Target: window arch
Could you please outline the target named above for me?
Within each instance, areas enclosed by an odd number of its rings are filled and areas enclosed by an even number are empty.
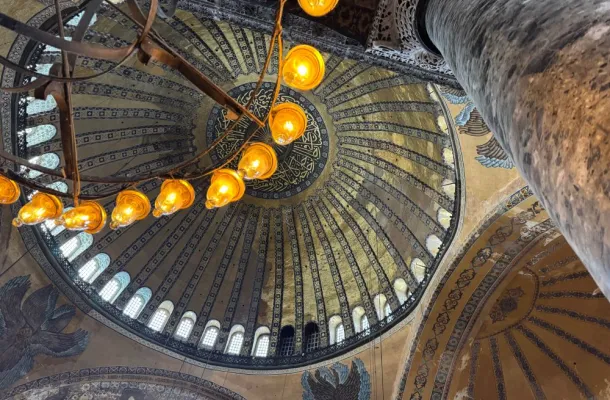
[[[151,317],[148,324],[148,327],[155,331],[159,332],[163,330],[171,315],[174,309],[174,306],[172,302],[167,300],[160,304],[156,311]]]
[[[189,312],[184,313],[175,331],[174,335],[176,339],[184,341],[188,339],[194,327],[197,317],[195,313],[191,311],[187,311]]]
[[[422,281],[425,277],[426,271],[426,265],[422,260],[418,258],[414,258],[411,262],[411,263],[410,267],[412,272],[418,283]]]
[[[339,315],[334,315],[329,320],[329,336],[331,345],[339,343],[344,339],[345,335],[342,319]]]
[[[269,348],[270,340],[270,331],[268,327],[262,326],[257,329],[255,333],[254,340],[254,346],[252,350],[252,356],[257,357],[267,357]]]
[[[210,350],[214,348],[219,334],[221,325],[220,325],[219,321],[215,320],[209,320],[206,325],[202,337],[200,341],[199,347]]]
[[[148,288],[144,287],[137,290],[136,292],[131,298],[125,307],[122,313],[133,319],[137,319],[140,314],[152,296],[152,291]]]
[[[130,281],[130,275],[126,272],[123,271],[118,273],[100,290],[99,294],[102,299],[110,303],[113,303],[128,285]]]
[[[437,220],[444,229],[448,229],[449,228],[451,223],[452,213],[449,212],[443,208],[439,208],[437,212]]]
[[[110,257],[104,253],[100,253],[95,256],[86,263],[81,267],[79,268],[78,273],[79,277],[84,281],[90,284],[94,282],[97,278],[110,264]]]
[[[242,325],[234,325],[231,329],[229,333],[229,339],[225,351],[227,354],[238,355],[240,354],[244,339],[244,334],[245,330]]]
[[[445,163],[446,164],[451,167],[455,166],[454,165],[454,154],[452,149],[448,147],[444,147],[442,151],[442,158]]]
[[[293,354],[294,350],[295,332],[294,327],[289,325],[284,327],[280,330],[279,349],[279,356],[288,356]]]
[[[309,322],[309,323],[305,325],[304,331],[305,341],[305,351],[310,352],[316,350],[320,345],[320,331],[317,323],[313,322]]]
[[[48,141],[55,137],[57,130],[55,126],[50,124],[41,125],[28,128],[27,127],[24,131],[20,131],[20,135],[25,136],[26,147],[32,147],[37,145]]]
[[[80,232],[79,234],[73,237],[60,246],[60,250],[65,258],[69,261],[72,261],[83,252],[92,245],[93,241],[93,236],[85,232]]]
[[[378,320],[381,320],[385,318],[385,307],[387,303],[387,299],[385,295],[383,294],[377,294],[374,298],[374,305]]]
[[[27,114],[30,115],[42,113],[52,110],[56,108],[57,104],[53,96],[49,95],[45,100],[41,100],[33,97],[27,97],[28,102],[26,110]]]
[[[455,183],[451,181],[448,179],[444,179],[441,184],[443,192],[449,197],[451,198],[455,198]]]
[[[429,235],[426,239],[426,246],[428,250],[432,255],[436,257],[438,255],[442,242],[436,235]]]
[[[399,278],[394,281],[394,283],[393,287],[400,304],[404,304],[407,301],[408,297],[408,286],[406,282],[403,278]]]
[[[358,306],[353,309],[352,313],[352,317],[356,333],[362,332],[364,330],[368,328],[368,319],[366,318],[366,314],[364,309],[362,306]],[[363,319],[366,319],[367,328],[363,328]]]
[[[30,163],[35,164],[42,167],[52,169],[57,169],[60,164],[60,159],[58,155],[54,153],[47,153],[42,155],[34,157],[28,160]],[[28,178],[33,179],[39,177],[43,173],[35,170],[30,170],[28,174]]]

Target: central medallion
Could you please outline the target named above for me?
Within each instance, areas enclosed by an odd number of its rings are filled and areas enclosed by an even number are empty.
[[[267,199],[280,199],[289,197],[300,193],[311,185],[319,177],[327,162],[329,151],[329,143],[328,132],[321,115],[311,101],[298,92],[282,85],[276,104],[291,102],[297,104],[304,110],[307,117],[307,127],[303,136],[286,146],[281,146],[274,143],[271,136],[268,125],[258,131],[252,141],[258,141],[272,145],[278,156],[278,169],[269,180],[255,180],[247,182],[246,194],[256,197]],[[218,144],[211,153],[212,162],[216,163],[226,158],[235,151],[243,144],[250,120],[243,118],[227,137]],[[207,123],[206,136],[207,143],[211,143],[217,138],[224,133],[231,122],[225,118],[226,110],[217,104],[212,109]],[[261,119],[267,115],[275,84],[268,82],[264,82],[250,108],[251,112]],[[237,86],[227,93],[243,105],[249,101],[257,83],[248,83]],[[230,164],[230,168],[234,168],[237,164],[237,159]]]

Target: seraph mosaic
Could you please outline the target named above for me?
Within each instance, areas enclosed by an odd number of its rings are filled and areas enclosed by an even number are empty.
[[[461,134],[473,136],[489,136],[489,140],[485,143],[477,146],[477,157],[474,158],[487,168],[501,168],[510,169],[514,168],[514,164],[510,158],[502,148],[499,143],[493,136],[489,128],[484,121],[481,115],[470,98],[462,91],[444,87],[443,86],[441,91],[445,99],[452,104],[464,104],[465,106],[461,112],[456,116],[455,120]]]
[[[308,371],[304,372],[301,379],[303,390],[303,400],[334,400],[338,399],[347,400],[366,400],[370,399],[371,393],[371,387],[370,376],[365,367],[361,359],[356,359],[352,361],[351,370],[347,365],[340,363],[336,363],[329,367],[322,367],[316,370],[313,375]]]
[[[46,286],[35,291],[23,300],[31,284],[29,275],[14,278],[5,283],[0,289],[0,388],[6,388],[14,383],[24,376],[33,368],[36,356],[40,354],[56,357],[69,357],[82,353],[88,344],[88,332],[80,329],[70,333],[62,333],[75,315],[75,306],[66,304],[56,308],[59,291],[51,285]]]

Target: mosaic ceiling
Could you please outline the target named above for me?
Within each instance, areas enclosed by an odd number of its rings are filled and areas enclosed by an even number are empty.
[[[459,205],[459,169],[454,160],[454,133],[445,120],[446,111],[435,88],[417,79],[325,53],[327,77],[314,92],[297,92],[284,86],[280,98],[295,101],[306,110],[309,125],[305,136],[286,148],[278,149],[279,169],[271,180],[248,185],[244,200],[211,212],[204,208],[205,180],[195,184],[197,199],[191,208],[169,217],[147,219],[119,231],[104,230],[93,237],[46,226],[36,229],[36,235],[52,256],[52,263],[85,302],[120,330],[196,360],[248,368],[277,368],[312,362],[353,349],[404,318],[416,305],[454,233]],[[226,125],[222,110],[173,71],[156,64],[145,66],[132,60],[94,81],[74,85],[75,115],[81,171],[91,175],[129,176],[167,168],[190,158],[218,135]],[[224,89],[243,102],[260,74],[269,40],[266,34],[182,10],[156,27],[169,42]],[[15,141],[21,155],[57,169],[62,150],[55,130],[59,116],[52,103],[30,98],[19,102],[11,137],[4,136],[5,149]],[[85,40],[111,47],[125,44],[135,37],[132,24],[114,10],[105,7],[89,28]],[[37,70],[45,72],[60,55],[52,48],[31,47],[18,40],[12,50],[12,57],[26,57]],[[238,129],[203,162],[203,166],[223,157],[243,140],[244,130]],[[255,337],[262,327],[271,334],[267,357],[251,361]],[[244,341],[237,356],[222,354],[236,325],[242,328]],[[155,312],[171,301],[170,316],[159,332],[148,327]],[[99,72],[111,66],[108,62],[79,57],[77,65],[83,72]],[[218,339],[210,350],[201,347],[202,335],[211,322],[220,329]],[[195,323],[187,338],[176,340],[176,329],[187,312]],[[294,343],[287,353],[281,349],[280,333],[285,326],[294,327]],[[141,295],[145,304],[133,319],[123,312],[134,295]],[[115,280],[121,289],[109,302],[99,295],[103,288]],[[152,199],[158,193],[160,182],[150,181],[138,187]],[[264,85],[254,113],[264,113],[270,86]],[[84,185],[83,193],[100,193],[109,189],[108,185]],[[3,132],[8,132],[11,110],[3,106]],[[370,328],[365,330],[355,316],[358,309],[367,317]],[[306,326],[314,322],[317,342],[310,342]],[[335,320],[341,321],[346,339],[338,341]],[[277,76],[277,60],[269,67],[269,82]],[[61,190],[62,186],[42,176],[35,179]],[[113,197],[102,202],[109,212],[114,205]],[[68,33],[75,29],[75,18],[67,23]],[[13,76],[5,71],[4,82],[12,82]],[[269,140],[263,131],[260,140]],[[44,11],[37,23],[44,22]]]

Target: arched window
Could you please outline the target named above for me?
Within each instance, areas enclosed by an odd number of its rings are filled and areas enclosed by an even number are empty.
[[[401,278],[399,278],[394,281],[394,283],[393,287],[400,304],[404,304],[407,301],[408,297],[408,286],[405,280]]]
[[[448,229],[451,223],[452,213],[451,213],[446,210],[442,208],[439,208],[437,212],[437,219],[438,221],[444,229]]]
[[[140,314],[152,296],[152,291],[148,288],[144,287],[137,290],[135,294],[131,298],[125,307],[123,313],[133,319],[137,319]]]
[[[187,340],[191,333],[196,321],[197,317],[195,313],[191,311],[187,311],[189,312],[184,313],[177,327],[174,335],[177,339],[182,340]]]
[[[383,294],[377,294],[374,298],[374,305],[378,320],[381,320],[385,318],[385,314],[384,312],[387,301],[386,296]]]
[[[31,147],[46,142],[50,140],[56,135],[57,131],[56,126],[49,124],[42,125],[31,127],[19,132],[21,136],[25,135],[26,145],[27,147]]]
[[[79,234],[73,237],[60,246],[60,249],[65,258],[69,261],[72,261],[79,255],[92,245],[93,241],[93,236],[90,234],[84,232],[80,232]]]
[[[344,337],[344,330],[343,326],[342,319],[339,315],[333,315],[329,320],[329,334],[330,344],[332,345],[340,342],[337,337],[338,329],[340,325],[341,328],[341,332],[343,332],[343,339]]]
[[[277,355],[284,356],[288,356],[293,354],[294,350],[295,331],[293,327],[288,325],[283,327],[280,332],[279,347],[279,354]]]
[[[121,293],[128,285],[130,281],[130,277],[128,273],[123,271],[118,273],[100,290],[99,294],[102,298],[104,300],[112,304],[118,297]]]
[[[387,317],[387,322],[391,322],[393,320],[392,311],[390,306],[389,303],[386,302],[386,304],[384,308],[384,314],[386,319]]]
[[[305,351],[310,352],[318,348],[320,344],[320,332],[317,323],[313,322],[309,322],[309,323],[305,325],[304,331],[305,339]]]
[[[64,182],[59,181],[52,183],[44,186],[46,186],[46,187],[63,193],[67,193],[68,191],[68,185]]]
[[[147,326],[155,331],[159,332],[163,330],[170,317],[170,316],[174,309],[174,306],[172,302],[168,300],[162,302],[150,319]]]
[[[27,106],[26,111],[28,115],[32,115],[46,112],[52,110],[56,108],[57,104],[53,96],[49,95],[45,100],[41,100],[30,97],[27,98],[28,102]]]
[[[95,256],[81,267],[78,271],[79,277],[84,281],[90,284],[94,282],[97,277],[109,266],[111,260],[109,256],[104,253],[100,253]]]
[[[442,244],[442,241],[435,235],[431,235],[426,238],[426,246],[429,252],[434,256],[438,255],[438,253]]]
[[[352,317],[356,333],[358,333],[364,330],[363,326],[362,328],[362,323],[363,317],[366,317],[364,308],[362,306],[358,306],[353,309],[352,313]],[[367,319],[367,323],[368,325],[368,321]]]
[[[52,236],[57,236],[57,235],[65,230],[65,227],[62,225],[58,225],[53,221],[55,220],[48,220],[43,223],[44,226],[49,232]],[[64,207],[64,212],[71,210],[74,207],[66,207],[65,209]]]
[[[251,354],[255,357],[267,357],[269,348],[270,340],[270,331],[268,327],[262,326],[257,329],[255,333],[254,340],[255,344]]]
[[[209,349],[207,350],[213,349],[216,343],[220,330],[220,325],[219,321],[215,320],[210,320],[206,325],[200,343],[200,348]]]
[[[41,64],[37,64],[35,68],[37,73],[48,75],[50,74],[50,70],[52,66],[52,64],[48,63],[45,63]]]
[[[426,266],[424,262],[420,259],[419,258],[415,258],[411,261],[411,265],[410,267],[413,274],[418,282],[420,282],[424,279],[426,272]]]
[[[367,334],[370,333],[370,327],[367,316],[365,315],[363,315],[360,321],[360,324],[362,331],[366,332]]]
[[[28,160],[31,163],[45,168],[54,169],[58,168],[60,164],[60,159],[58,155],[54,153],[47,153],[42,155],[34,157]],[[28,174],[28,178],[33,179],[39,177],[43,173],[35,170],[30,170]]]
[[[443,117],[442,115],[437,118],[437,123],[441,131],[445,133],[448,133],[448,127],[447,122],[444,116]]]
[[[244,339],[244,334],[245,330],[243,326],[239,325],[234,325],[231,329],[229,333],[229,339],[225,351],[227,354],[231,354],[236,355],[240,354]]]
[[[337,344],[343,342],[343,341],[345,338],[345,332],[343,324],[343,322],[336,327],[336,331],[335,335],[336,341]]]
[[[451,198],[455,198],[455,183],[447,179],[444,179],[441,184],[443,192],[449,197]]]
[[[452,149],[447,147],[444,147],[442,151],[442,158],[445,163],[446,164],[451,167],[455,166],[454,165],[454,154]]]
[[[72,18],[67,22],[67,25],[76,27],[79,23],[84,14],[84,11],[83,11]],[[88,26],[92,26],[97,20],[97,16],[93,15],[90,21]],[[113,1],[113,3],[117,3],[115,2]]]

